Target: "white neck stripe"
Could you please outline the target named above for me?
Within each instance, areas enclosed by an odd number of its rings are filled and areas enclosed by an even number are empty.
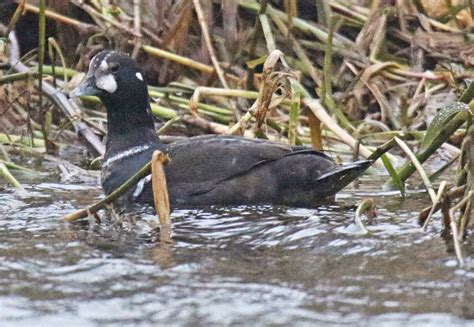
[[[145,151],[149,149],[150,149],[151,145],[149,144],[146,144],[138,146],[132,147],[111,157],[107,159],[103,165],[105,167],[116,161],[121,160],[125,158]]]

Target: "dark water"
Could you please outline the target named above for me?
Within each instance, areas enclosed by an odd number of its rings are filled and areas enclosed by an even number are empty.
[[[381,180],[375,180],[361,180],[364,190],[348,189],[341,193],[336,204],[313,209],[259,207],[209,208],[197,210],[176,210],[173,214],[175,245],[164,246],[157,243],[156,220],[152,215],[144,215],[136,222],[89,224],[69,224],[62,221],[62,216],[95,200],[101,195],[98,187],[39,183],[28,185],[29,195],[0,192],[0,326],[122,326],[179,325],[194,326],[223,325],[270,326],[281,325],[301,326],[330,325],[370,326],[439,326],[474,325],[474,290],[473,245],[464,244],[467,267],[460,269],[450,248],[440,236],[442,226],[437,215],[427,232],[422,232],[417,223],[417,211],[428,204],[426,194],[413,194],[403,201],[396,195],[380,192]],[[352,223],[354,209],[351,205],[370,195],[378,205],[378,216],[369,228],[371,235],[361,235]]]

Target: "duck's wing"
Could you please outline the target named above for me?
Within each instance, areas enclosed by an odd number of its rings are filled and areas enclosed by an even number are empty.
[[[186,140],[171,143],[167,149],[171,161],[169,165],[170,169],[170,173],[179,172],[178,180],[181,182],[197,182],[220,181],[247,172],[255,166],[269,160],[275,160],[292,152],[291,147],[282,144],[262,142],[258,140],[247,139],[238,137],[224,136],[200,136],[190,138]]]
[[[283,144],[271,142],[265,140],[249,139],[232,136],[210,136],[195,137],[171,143],[166,150],[171,158],[167,171],[170,181],[177,181],[181,184],[191,183],[195,186],[201,185],[206,189],[220,182],[246,173],[255,167],[287,156],[301,153],[310,154],[320,157],[319,160],[332,162],[332,160],[320,152],[303,147],[293,147]]]

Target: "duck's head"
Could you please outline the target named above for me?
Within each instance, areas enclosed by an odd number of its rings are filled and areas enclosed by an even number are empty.
[[[129,56],[123,52],[105,50],[95,55],[90,63],[89,69],[87,75],[80,85],[70,92],[70,97],[75,97],[89,95],[93,95],[97,96],[103,100],[108,100],[112,99],[117,100],[140,97],[142,96],[147,97],[147,87],[142,74],[135,61]]]

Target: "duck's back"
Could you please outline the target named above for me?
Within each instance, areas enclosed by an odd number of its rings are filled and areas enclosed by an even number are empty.
[[[347,168],[337,165],[323,153],[304,147],[296,147],[260,140],[248,139],[232,136],[200,136],[173,143],[167,146],[165,150],[172,160],[165,168],[171,202],[176,205],[206,205],[253,204],[281,204],[307,206],[316,205],[318,200],[334,194],[348,183],[341,177],[347,177]],[[151,202],[151,188],[145,188],[137,200],[145,202]],[[358,164],[349,169],[354,174],[354,169],[358,167],[357,176],[362,170]],[[324,180],[319,180],[321,176],[325,176]]]
[[[321,158],[320,163],[326,166],[333,163],[329,158],[320,152],[305,148],[296,148],[283,144],[256,139],[247,139],[242,137],[232,136],[225,136],[205,135],[190,138],[169,144],[165,151],[169,154],[172,160],[171,167],[175,168],[169,173],[174,174],[179,174],[179,176],[170,175],[169,179],[175,179],[184,182],[219,182],[250,171],[256,166],[276,160],[293,153],[301,149],[308,151],[317,155]]]

